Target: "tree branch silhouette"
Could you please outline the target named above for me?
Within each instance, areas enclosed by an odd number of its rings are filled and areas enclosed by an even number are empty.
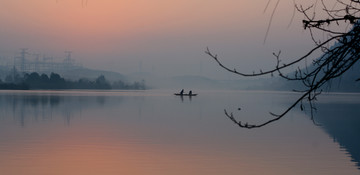
[[[281,56],[281,51],[272,54],[277,60],[274,68],[266,71],[261,70],[251,73],[245,73],[234,68],[225,65],[220,61],[219,56],[211,52],[209,48],[204,52],[211,57],[221,67],[226,70],[239,76],[250,77],[269,75],[273,76],[276,72],[279,77],[291,81],[297,81],[302,83],[303,89],[297,90],[293,90],[301,94],[286,110],[279,114],[269,113],[273,118],[258,124],[251,124],[236,119],[232,113],[225,110],[225,115],[240,127],[250,129],[255,128],[259,128],[279,120],[295,107],[299,105],[301,110],[305,110],[304,101],[308,103],[311,113],[311,118],[316,125],[313,112],[316,108],[313,103],[318,95],[322,93],[322,88],[325,84],[330,83],[334,79],[341,76],[360,60],[360,29],[359,18],[360,8],[357,7],[360,5],[360,0],[347,0],[346,2],[342,0],[336,0],[337,4],[330,10],[326,5],[325,1],[321,0],[322,8],[327,15],[326,18],[316,19],[316,13],[309,13],[310,9],[315,11],[315,4],[305,8],[301,5],[294,5],[298,12],[302,13],[305,18],[303,21],[304,30],[309,30],[312,39],[315,44],[313,48],[304,55],[287,63],[282,63]],[[322,41],[316,39],[314,33],[316,31],[325,32],[329,37]],[[347,25],[351,25],[352,29],[343,29],[344,31],[335,30],[329,26],[333,25],[338,26]],[[297,65],[309,59],[313,60],[311,66],[302,69]],[[286,70],[295,68],[293,66],[298,66],[294,72],[286,74],[282,72]],[[315,51],[321,51],[322,55],[318,58],[315,58]],[[354,81],[360,81],[360,78],[356,80]]]

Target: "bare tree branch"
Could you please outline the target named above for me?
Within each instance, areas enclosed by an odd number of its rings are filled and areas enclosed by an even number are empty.
[[[208,47],[205,53],[215,60],[219,66],[228,71],[237,75],[248,77],[260,76],[277,73],[281,77],[290,81],[298,81],[302,83],[305,89],[293,91],[300,93],[299,97],[286,109],[282,113],[278,114],[270,113],[273,118],[258,124],[251,124],[236,119],[233,114],[225,110],[225,115],[240,127],[249,129],[262,127],[279,120],[295,107],[299,105],[301,110],[304,110],[304,101],[309,104],[311,118],[316,125],[314,118],[314,112],[316,108],[313,102],[322,91],[322,87],[336,78],[341,76],[352,67],[355,63],[359,62],[360,56],[360,23],[358,22],[360,18],[359,0],[347,0],[346,2],[337,0],[335,5],[330,10],[326,5],[324,0],[321,0],[322,9],[326,12],[328,18],[322,19],[316,19],[316,13],[309,14],[309,11],[316,8],[317,1],[312,5],[305,8],[301,5],[295,5],[295,8],[304,15],[305,19],[303,20],[304,30],[309,30],[311,37],[316,46],[304,55],[288,63],[282,63],[280,56],[282,52],[274,53],[273,54],[277,61],[273,69],[265,71],[261,71],[250,73],[244,73],[233,68],[228,67],[222,63],[217,55],[212,53]],[[304,69],[298,68],[290,74],[284,74],[283,70],[292,68],[302,62],[308,59],[313,60],[312,64]],[[332,25],[339,26],[344,24],[353,26],[350,30],[344,29],[344,31],[336,31],[328,26]],[[322,41],[315,38],[314,31],[319,31],[329,35],[330,37]],[[314,57],[315,51],[320,51],[324,54],[318,58]],[[360,81],[359,77],[356,81]]]

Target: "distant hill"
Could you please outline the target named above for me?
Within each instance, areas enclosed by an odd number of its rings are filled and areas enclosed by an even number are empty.
[[[327,84],[325,88],[324,86],[324,90],[334,92],[360,92],[360,81],[355,81],[360,78],[360,65],[359,61],[356,63],[348,70],[342,75],[340,77],[336,78]],[[333,47],[332,45],[332,48],[337,47],[341,45],[341,43],[335,43]],[[321,71],[320,74],[322,73]]]
[[[360,62],[357,62],[353,67],[343,74],[344,75],[340,77],[331,82],[328,86],[328,90],[330,91],[345,92],[360,92],[360,81],[355,81],[360,78]]]
[[[150,73],[140,72],[130,74],[125,76],[132,81],[140,81],[145,80],[146,84],[152,88],[159,89],[159,88],[172,89],[183,89],[181,88],[190,89],[229,89],[236,90],[234,89],[243,90],[260,90],[269,89],[269,83],[278,84],[273,81],[277,78],[245,79],[246,78],[235,80],[217,80],[202,76],[192,75],[186,75],[167,77],[161,77],[154,75]],[[275,88],[270,89],[274,90]]]
[[[211,89],[215,87],[219,87],[219,83],[215,80],[210,79],[205,77],[199,76],[195,76],[186,75],[182,76],[175,76],[170,78],[171,85],[181,88],[198,88],[207,89]]]
[[[108,81],[116,81],[120,80],[124,81],[128,79],[122,74],[117,72],[115,72],[102,70],[98,70],[86,68],[77,68],[79,69],[74,69],[62,72],[58,72],[60,75],[66,79],[73,80],[77,80],[81,78],[95,79],[101,75],[104,75]]]
[[[200,76],[192,75],[186,75],[167,77],[165,76],[161,77],[154,75],[150,73],[142,72],[139,72],[131,74],[125,76],[131,81],[140,81],[144,80],[146,83],[146,85],[152,88],[159,89],[175,89],[190,88],[195,89],[193,88],[204,89],[214,89],[219,88],[219,84],[217,80],[215,80],[208,78]]]
[[[360,92],[360,81],[355,81],[360,78],[360,62],[357,62],[356,64],[341,76],[330,81],[322,87],[322,90],[329,92]],[[304,86],[301,82],[297,81],[279,81],[278,85],[279,87],[277,88],[287,89],[285,88],[300,89],[304,89]],[[312,67],[308,68],[311,69],[311,68]]]
[[[136,81],[141,82],[143,79],[150,88],[179,88],[216,89],[227,89],[250,90],[266,90],[285,91],[300,90],[305,88],[302,83],[298,81],[288,81],[279,77],[270,77],[248,78],[242,78],[238,80],[217,80],[201,76],[191,75],[185,75],[161,78],[150,73],[141,72],[125,75],[115,72],[83,68],[81,69],[76,69],[65,72],[59,72],[65,79],[76,80],[80,78],[85,78],[94,79],[103,74],[109,81],[115,81],[120,80],[130,82]],[[360,77],[360,63],[358,63],[341,77],[334,80],[323,87],[324,91],[337,92],[360,92],[360,81],[354,81]]]

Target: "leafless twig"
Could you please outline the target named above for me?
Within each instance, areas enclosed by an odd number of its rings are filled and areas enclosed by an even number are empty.
[[[245,73],[225,65],[220,61],[219,56],[211,52],[209,48],[206,49],[205,53],[215,60],[220,67],[234,74],[246,77],[251,77],[260,76],[277,73],[281,77],[290,81],[300,81],[303,85],[303,90],[294,90],[300,93],[299,97],[286,109],[282,113],[278,114],[270,113],[273,118],[258,124],[250,124],[236,119],[233,114],[225,110],[225,115],[240,127],[249,129],[262,127],[283,118],[290,110],[299,105],[301,110],[305,109],[303,101],[308,102],[311,113],[311,118],[316,125],[313,112],[317,109],[313,103],[322,91],[323,86],[334,79],[341,76],[360,60],[360,25],[358,21],[360,18],[359,14],[360,10],[356,7],[360,4],[360,0],[349,0],[346,2],[338,0],[338,5],[329,10],[322,0],[323,9],[328,15],[328,19],[316,19],[315,13],[310,15],[308,11],[316,7],[313,5],[305,8],[300,5],[296,5],[295,8],[304,15],[305,19],[303,20],[304,30],[308,29],[316,46],[303,56],[296,59],[288,63],[282,63],[280,56],[282,52],[273,53],[277,61],[273,69],[264,71],[262,70],[251,73]],[[307,59],[313,60],[312,65],[304,69],[298,68],[290,74],[284,74],[283,70],[292,68],[303,61],[307,61]],[[347,24],[352,26],[351,30],[341,31],[336,31],[327,27],[332,24],[339,25],[341,24]],[[329,34],[329,38],[325,40],[321,41],[316,40],[313,34],[314,30],[320,31]],[[322,51],[323,55],[319,58],[313,58],[315,51]],[[360,81],[359,77],[356,81]]]

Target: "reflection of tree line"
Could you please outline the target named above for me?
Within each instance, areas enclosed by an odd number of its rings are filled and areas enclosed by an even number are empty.
[[[10,94],[6,94],[4,95],[0,95],[0,105],[2,113],[0,118],[11,117],[23,127],[25,126],[27,122],[34,121],[43,121],[52,120],[54,116],[62,116],[67,124],[70,124],[70,120],[77,114],[81,113],[82,109],[86,109],[101,105],[102,106],[109,103],[115,105],[122,101],[121,97],[114,98],[114,100],[108,99],[113,97],[101,96],[74,96],[48,95],[32,95]]]
[[[323,128],[334,140],[334,142],[338,142],[342,148],[345,148],[349,152],[353,162],[355,162],[359,170],[360,168],[360,117],[357,115],[360,113],[359,104],[318,104],[319,112],[316,116],[316,120],[321,124]]]
[[[21,89],[25,90],[30,89],[133,89],[142,90],[146,89],[145,83],[143,80],[142,82],[126,83],[120,80],[111,83],[102,75],[94,80],[90,80],[86,78],[82,78],[77,81],[66,80],[59,75],[55,73],[51,73],[50,76],[43,74],[40,75],[36,72],[28,74],[27,72],[22,78],[18,73],[13,73],[13,75],[7,75],[4,83],[0,78],[0,89]]]

